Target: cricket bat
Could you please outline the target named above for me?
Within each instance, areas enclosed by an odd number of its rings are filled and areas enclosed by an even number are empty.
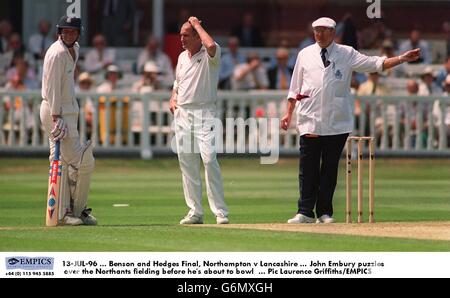
[[[49,173],[48,191],[46,211],[46,226],[51,226],[53,227],[58,225],[59,210],[60,180],[61,180],[62,166],[60,163],[60,141],[57,141],[55,145],[55,152],[53,161],[51,163]]]

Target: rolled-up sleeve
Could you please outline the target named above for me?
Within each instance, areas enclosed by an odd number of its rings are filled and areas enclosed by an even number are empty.
[[[206,50],[205,52],[206,54],[206,55],[210,61],[211,64],[216,65],[220,65],[221,60],[221,49],[220,45],[215,42],[216,48],[215,56],[214,57],[210,57]]]
[[[299,53],[293,72],[291,80],[289,92],[287,98],[287,99],[291,98],[295,99],[297,95],[301,92],[302,83],[303,79],[303,68],[301,56],[301,53]]]
[[[364,55],[353,49],[352,53],[352,57],[351,62],[350,60],[352,70],[356,71],[357,72],[382,72],[383,70],[383,64],[387,57],[372,56],[368,56]]]

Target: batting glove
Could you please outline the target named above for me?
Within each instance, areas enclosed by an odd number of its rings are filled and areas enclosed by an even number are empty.
[[[54,142],[56,142],[62,140],[67,136],[68,132],[68,127],[63,118],[59,118],[54,122],[54,126],[51,132],[51,136]]]

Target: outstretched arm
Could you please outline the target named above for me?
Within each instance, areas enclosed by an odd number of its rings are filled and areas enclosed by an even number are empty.
[[[215,57],[216,51],[216,45],[213,39],[204,29],[201,25],[201,21],[200,21],[195,17],[191,16],[188,21],[192,26],[197,33],[198,33],[203,45],[204,45],[210,57]]]
[[[386,59],[383,64],[383,70],[386,70],[396,66],[405,62],[410,62],[419,59],[420,55],[420,50],[418,47],[417,49],[411,50],[406,52],[401,55],[395,57],[389,58]]]

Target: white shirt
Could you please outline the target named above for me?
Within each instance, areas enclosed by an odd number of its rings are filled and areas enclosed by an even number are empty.
[[[150,56],[149,51],[145,50],[140,53],[137,64],[138,73],[142,73],[145,63],[149,61],[153,61],[157,65],[159,69],[158,80],[166,87],[170,88],[175,78],[173,68],[170,58],[163,52],[159,51],[154,56]]]
[[[217,100],[217,92],[219,75],[221,51],[220,47],[216,42],[216,52],[214,57],[210,57],[203,45],[199,51],[189,59],[189,52],[186,50],[180,54],[176,70],[176,78],[174,84],[174,90],[178,92],[177,101],[177,105],[196,104],[201,105],[211,103],[215,103]]]
[[[76,57],[74,61],[68,49],[64,44],[60,38],[47,50],[44,60],[42,86],[42,98],[48,102],[51,111],[51,115],[61,115],[78,112],[78,105],[75,98],[75,86],[74,71],[79,55],[79,46],[76,42],[73,48],[74,48]]]
[[[237,77],[240,77],[243,72],[249,67],[247,63],[236,65],[233,75],[231,83],[232,90],[243,90],[260,89],[269,88],[269,82],[266,69],[262,64],[252,71],[246,74],[241,80],[237,80]]]
[[[86,55],[84,64],[85,70],[91,73],[94,73],[99,71],[103,69],[103,67],[107,64],[113,64],[115,61],[116,53],[114,49],[111,49],[107,48],[103,50],[102,59],[100,59],[100,55],[98,50],[94,48],[94,49],[90,50]]]
[[[233,75],[235,67],[240,64],[244,63],[246,59],[244,55],[239,52],[237,52],[235,56],[230,52],[228,53],[223,55],[221,59],[221,66],[219,76],[220,76],[220,80],[228,79],[229,78]]]
[[[105,81],[96,88],[96,92],[99,93],[110,93],[117,89],[117,88],[115,89],[110,81]]]
[[[450,126],[450,107],[446,106],[444,102],[443,114],[441,114],[441,104],[439,100],[435,100],[433,107],[432,114],[433,112],[434,122],[435,126],[438,127],[441,125],[442,118],[444,118],[444,122],[446,126]],[[450,96],[449,93],[445,92],[441,94],[444,99],[446,99]]]
[[[46,50],[53,44],[54,40],[52,36],[50,34],[44,37],[42,34],[37,33],[37,34],[32,35],[29,40],[29,51],[33,54],[35,54],[40,55],[42,51],[42,47],[44,44],[44,51]]]
[[[302,99],[298,105],[297,114],[297,124],[300,134],[334,135],[353,132],[353,117],[352,98],[350,86],[352,71],[363,72],[381,72],[386,57],[369,57],[362,54],[351,47],[337,44],[333,42],[327,49],[329,65],[326,69],[321,58],[321,47],[316,43],[305,48],[299,52],[292,77],[288,98],[296,98],[296,94],[308,95],[309,98]]]

